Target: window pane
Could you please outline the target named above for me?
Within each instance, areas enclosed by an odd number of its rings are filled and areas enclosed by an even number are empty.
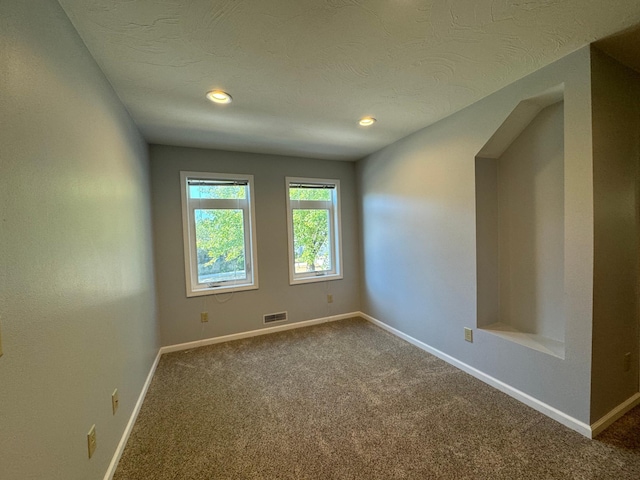
[[[332,201],[332,189],[324,188],[303,188],[293,187],[289,189],[290,200],[311,200]]]
[[[197,269],[198,283],[211,283],[239,279],[246,279],[244,220],[243,209],[195,209],[195,220],[197,256]]]
[[[329,235],[330,215],[328,210],[324,209],[293,209],[292,213],[294,236],[295,273],[317,272],[328,271],[332,269]]]
[[[189,185],[189,195],[191,199],[246,199],[246,185]]]

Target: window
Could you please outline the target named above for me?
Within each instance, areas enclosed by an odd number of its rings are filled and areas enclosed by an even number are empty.
[[[257,272],[253,191],[253,176],[186,172],[181,172],[185,269],[187,296],[193,296],[252,289],[258,288]]]
[[[312,282],[342,278],[341,264],[340,197],[340,184],[338,180],[298,178],[286,177],[289,250],[289,267],[291,284]]]

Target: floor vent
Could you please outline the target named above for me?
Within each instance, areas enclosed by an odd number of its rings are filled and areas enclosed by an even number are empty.
[[[270,323],[284,321],[288,320],[287,319],[287,312],[285,311],[286,312],[281,312],[272,314],[264,315],[263,317],[263,321],[265,324]]]

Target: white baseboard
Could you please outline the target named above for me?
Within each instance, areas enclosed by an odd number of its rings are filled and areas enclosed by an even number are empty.
[[[121,457],[141,408],[145,397],[152,380],[161,356],[161,352],[158,352],[148,374],[137,401],[126,427],[109,466],[103,480],[112,480]]]
[[[361,312],[360,316],[374,324],[439,358],[510,396],[516,399],[573,430],[589,438],[592,438],[592,427],[529,395],[449,355],[426,344],[368,315]]]
[[[162,347],[160,349],[160,354],[168,353],[186,350],[204,346],[236,340],[257,336],[288,330],[311,326],[313,325],[341,320],[349,318],[362,316],[361,312],[354,312],[337,315],[293,323],[264,328],[255,330],[211,338],[190,342]]]
[[[592,434],[592,438],[594,438],[629,411],[638,405],[640,405],[640,392],[635,394],[624,402],[622,403],[591,425]]]

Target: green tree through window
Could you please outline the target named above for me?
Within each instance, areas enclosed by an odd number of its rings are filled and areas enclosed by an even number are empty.
[[[253,204],[251,197],[253,177],[249,175],[237,175],[181,172],[184,188],[183,215],[185,215],[185,251],[187,270],[187,296],[199,295],[226,290],[242,290],[257,288],[257,278],[255,264],[255,225],[252,212]]]
[[[319,280],[319,276],[340,276],[337,260],[339,256],[337,234],[339,227],[338,203],[339,193],[339,182],[335,180],[328,181],[288,178],[288,202],[290,254],[290,281],[293,283]]]
[[[329,244],[330,221],[328,209],[298,209],[294,208],[292,213],[293,217],[294,237],[294,247],[296,267],[297,272],[313,272],[317,270],[322,271],[331,269],[331,259],[329,253]],[[331,191],[323,188],[290,188],[290,200],[297,200],[331,201]]]
[[[215,280],[216,274],[231,273],[238,273],[244,276],[245,268],[244,222],[242,210],[219,209],[215,210],[195,210],[196,228],[196,244],[198,255],[198,273],[199,279],[202,283],[208,279]],[[217,275],[221,279],[225,277],[222,275]]]
[[[213,282],[233,278],[245,278],[245,239],[243,210],[230,208],[204,209],[195,209],[196,244],[198,263],[198,282]],[[208,199],[225,200],[246,200],[246,186],[230,185],[197,185],[190,187],[190,198],[197,200]]]

